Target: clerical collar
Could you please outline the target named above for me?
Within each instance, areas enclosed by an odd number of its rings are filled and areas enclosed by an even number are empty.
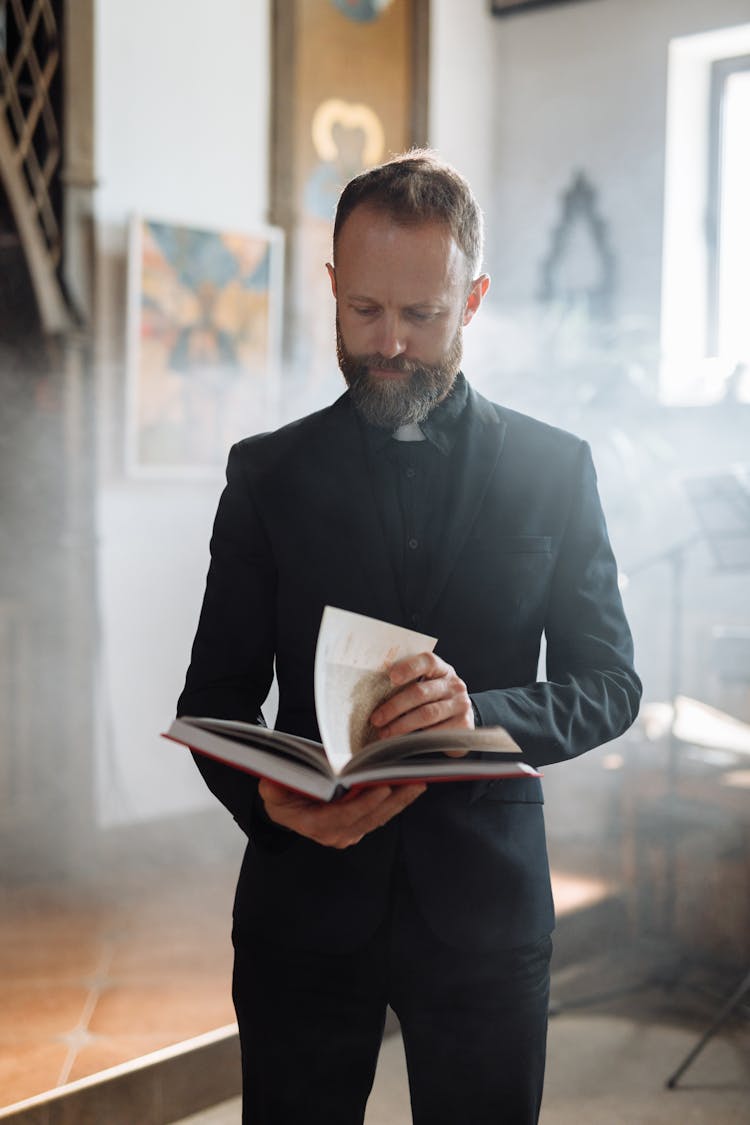
[[[457,436],[459,422],[468,401],[468,385],[462,372],[459,372],[447,397],[435,406],[424,422],[400,427],[394,432],[363,422],[363,428],[371,448],[380,448],[389,442],[392,438],[399,441],[415,441],[429,440],[443,455],[448,455],[453,449]]]
[[[427,440],[425,435],[417,423],[408,423],[397,428],[391,435],[396,441],[403,442],[411,442],[415,441],[419,442]]]

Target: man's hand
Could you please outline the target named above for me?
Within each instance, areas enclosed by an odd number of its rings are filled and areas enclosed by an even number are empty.
[[[363,836],[386,823],[420,796],[427,787],[423,784],[379,786],[350,794],[339,800],[325,803],[303,796],[263,778],[259,784],[258,791],[270,819],[280,825],[325,846],[343,849],[359,842]]]
[[[389,670],[390,682],[400,690],[373,711],[370,722],[381,738],[404,734],[423,729],[475,729],[474,714],[466,685],[451,666],[433,653],[423,653],[394,663]],[[463,757],[468,751],[447,751],[448,756]]]

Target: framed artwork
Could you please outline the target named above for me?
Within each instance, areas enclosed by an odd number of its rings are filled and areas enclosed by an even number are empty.
[[[283,233],[272,227],[236,232],[194,228],[137,216],[132,219],[129,254],[126,439],[126,467],[129,475],[158,478],[211,476],[222,473],[230,445],[246,435],[273,427],[275,423],[280,359],[283,258]]]
[[[575,2],[580,2],[580,0],[491,0],[491,13],[500,16],[507,16],[530,10],[556,6],[563,4],[569,4]]]
[[[607,321],[612,315],[615,292],[616,267],[615,256],[610,244],[608,229],[598,210],[597,191],[583,172],[577,172],[563,195],[560,217],[552,235],[549,250],[542,264],[539,297],[543,303],[554,302],[569,308],[576,307],[584,309],[592,320]]]
[[[285,335],[285,372],[311,395],[305,402],[313,410],[341,384],[335,358],[334,309],[324,263],[331,258],[333,218],[339,193],[352,176],[427,138],[429,27],[429,0],[273,0],[271,168],[271,218],[286,234]]]

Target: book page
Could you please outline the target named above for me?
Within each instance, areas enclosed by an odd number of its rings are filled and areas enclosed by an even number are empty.
[[[374,708],[390,694],[392,689],[387,673],[389,666],[402,658],[433,650],[438,639],[368,617],[326,605],[323,614],[316,648],[314,689],[318,724],[322,741],[333,770],[338,774],[373,736],[368,719]]]
[[[393,762],[395,758],[400,765],[408,759],[424,760],[428,758],[443,760],[443,773],[448,769],[443,756],[450,751],[480,752],[500,756],[520,755],[521,749],[503,727],[481,727],[474,729],[428,729],[411,733],[407,735],[395,736],[366,745],[346,769],[346,774],[353,769],[358,773],[365,766],[376,766],[382,762]]]

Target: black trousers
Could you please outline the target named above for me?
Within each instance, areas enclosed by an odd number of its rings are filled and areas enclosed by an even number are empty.
[[[233,994],[240,1032],[243,1072],[243,1125],[361,1125],[381,1043],[387,1003],[398,1013],[404,1041],[414,1125],[537,1125],[541,1101],[545,1061],[551,943],[548,936],[528,946],[489,954],[458,950],[439,941],[423,920],[402,870],[396,874],[389,919],[363,948],[344,954],[308,953],[272,945],[253,935],[234,933],[235,963]]]

